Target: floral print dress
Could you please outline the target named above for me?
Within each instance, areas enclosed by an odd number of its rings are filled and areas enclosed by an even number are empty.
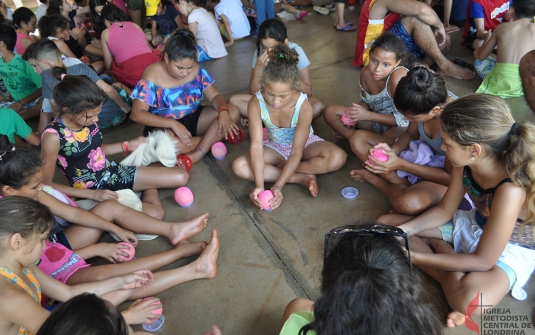
[[[107,189],[111,190],[132,189],[135,179],[136,167],[124,166],[107,160],[105,154],[102,149],[102,136],[96,123],[90,126],[77,130],[73,130],[65,126],[58,117],[47,126],[44,132],[56,135],[60,141],[60,148],[57,158],[57,165],[61,172],[66,178],[70,186],[77,188],[90,189]]]

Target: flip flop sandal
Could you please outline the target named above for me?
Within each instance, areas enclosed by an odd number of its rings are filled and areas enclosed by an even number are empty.
[[[465,68],[467,68],[473,71],[475,71],[475,67],[471,64],[461,59],[456,59],[452,61],[453,63]]]
[[[239,128],[239,132],[236,136],[232,133],[228,136],[227,141],[230,143],[235,145],[236,144],[243,142],[245,139],[245,133],[243,129]]]
[[[177,156],[177,166],[189,172],[193,164],[193,163],[190,157],[186,155],[182,154],[181,154]]]
[[[335,27],[335,30],[339,32],[351,32],[356,31],[357,28],[351,25],[347,25],[341,28],[340,29]]]
[[[345,21],[345,26],[353,26],[354,24],[354,23],[349,21]],[[333,28],[336,29],[336,25],[333,25]]]
[[[248,119],[243,117],[241,117],[240,120],[241,123],[244,128],[248,128]]]
[[[446,29],[446,33],[452,33],[460,30],[461,29],[457,26],[454,26],[450,27],[447,31]]]

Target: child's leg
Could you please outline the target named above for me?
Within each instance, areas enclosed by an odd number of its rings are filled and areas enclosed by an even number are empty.
[[[308,98],[309,103],[312,105],[313,111],[313,119],[316,119],[322,116],[323,112],[325,108],[324,104],[315,96],[310,95]]]
[[[103,57],[103,53],[102,48],[100,41],[96,40],[94,42],[93,40],[90,44],[86,45],[85,50],[86,52],[99,57]]]
[[[349,139],[350,144],[352,150],[361,162],[365,162],[368,158],[368,152],[371,148],[380,143],[385,143],[390,146],[395,143],[395,139],[387,137],[382,134],[375,133],[367,130],[358,130],[353,132]]]
[[[281,2],[277,4],[280,4],[282,9],[287,12],[294,15],[297,15],[298,11],[298,10],[291,5],[290,5],[286,3]]]
[[[137,233],[148,234],[155,234],[167,237],[174,246],[179,242],[187,239],[203,230],[207,223],[209,215],[208,213],[204,214],[193,219],[182,222],[166,222],[155,219],[147,215],[120,204],[114,200],[108,200],[101,202],[90,211],[108,221],[114,222],[123,228]]]
[[[192,160],[195,163],[201,160],[205,154],[206,154],[210,151],[213,144],[224,139],[225,135],[223,131],[219,132],[219,121],[217,118],[219,114],[212,106],[206,106],[199,117],[197,128],[197,135],[201,136],[200,141],[194,149],[186,153]],[[228,106],[229,112],[232,122],[237,123],[240,116],[239,111],[237,107],[230,104]]]
[[[171,250],[145,257],[137,258],[127,262],[115,264],[109,264],[96,266],[92,266],[80,269],[73,274],[66,282],[69,286],[87,282],[98,281],[124,275],[134,271],[145,270],[154,271],[183,258],[200,254],[208,244],[204,241],[193,243],[186,241],[182,241]]]
[[[158,220],[162,220],[165,215],[165,211],[162,204],[160,200],[159,193],[157,189],[148,189],[143,191],[141,199],[142,203],[142,212]]]
[[[43,99],[40,99],[38,103],[35,105],[27,108],[23,108],[17,113],[24,119],[22,120],[27,120],[39,117],[42,107],[42,103]]]
[[[334,130],[338,134],[345,140],[349,140],[349,139],[355,131],[355,128],[345,126],[341,120],[342,115],[349,106],[337,105],[330,105],[325,108],[323,115],[325,120]]]
[[[71,30],[71,36],[75,39],[76,39],[81,48],[84,49],[86,45],[85,33],[84,32],[82,29],[76,27],[72,29]]]
[[[148,189],[171,188],[175,188],[186,185],[189,178],[189,176],[187,172],[179,167],[171,167],[150,166],[146,167],[138,167],[136,171],[135,182],[134,180],[133,191],[143,191]]]
[[[111,301],[115,306],[127,300],[141,298],[154,295],[180,284],[197,279],[210,279],[215,277],[217,273],[217,260],[219,249],[219,241],[217,232],[215,229],[212,233],[212,239],[197,260],[180,268],[154,273],[154,281],[150,283],[150,287],[142,291],[137,289],[127,290],[120,290],[112,292],[102,296],[102,298]]]
[[[248,103],[252,97],[252,95],[248,94],[236,94],[238,95],[234,95],[229,98],[228,103],[233,105],[237,107],[239,110],[240,116],[244,118],[248,117],[247,107],[248,109]]]
[[[64,233],[71,246],[72,250],[79,249],[92,245],[98,242],[98,238],[99,239],[103,232],[102,230],[78,225],[72,225],[64,230]]]

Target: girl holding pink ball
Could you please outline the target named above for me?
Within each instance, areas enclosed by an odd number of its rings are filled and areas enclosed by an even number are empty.
[[[439,203],[445,193],[451,178],[451,163],[445,158],[444,167],[428,166],[409,161],[398,156],[405,156],[405,151],[411,146],[420,148],[419,140],[428,145],[430,149],[422,152],[432,153],[435,157],[444,157],[444,152],[440,147],[442,143],[440,132],[440,117],[445,106],[456,98],[453,94],[448,92],[444,81],[440,75],[432,73],[425,67],[417,67],[408,72],[406,77],[401,78],[394,94],[394,102],[399,111],[410,121],[407,129],[390,148],[389,144],[391,139],[384,135],[365,131],[358,131],[351,138],[350,143],[353,151],[363,163],[364,169],[355,169],[351,171],[351,177],[355,180],[361,182],[367,181],[381,190],[389,199],[395,210],[399,213],[409,215],[417,214]],[[399,175],[397,171],[403,171],[423,180],[414,182],[414,178],[408,179]]]
[[[284,44],[278,44],[269,53],[269,61],[262,74],[262,89],[249,101],[248,108],[249,129],[251,138],[250,151],[236,159],[232,166],[234,172],[238,177],[254,181],[256,186],[249,196],[258,208],[263,208],[259,195],[263,190],[265,181],[275,183],[270,189],[274,196],[268,203],[273,210],[279,207],[283,199],[282,190],[286,183],[296,183],[307,187],[312,196],[317,197],[319,190],[316,175],[335,171],[345,163],[347,155],[344,151],[332,143],[326,142],[314,134],[311,124],[313,115],[311,105],[306,99],[306,94],[299,92],[299,79],[297,67],[298,53]],[[262,123],[266,125],[269,136],[269,140],[263,141]]]

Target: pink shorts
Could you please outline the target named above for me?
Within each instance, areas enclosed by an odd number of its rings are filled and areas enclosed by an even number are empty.
[[[274,142],[270,139],[263,141],[263,145],[270,148],[274,150],[282,156],[283,156],[286,161],[287,161],[291,153],[292,148],[293,144],[287,145],[281,145]],[[309,145],[316,142],[323,141],[325,140],[318,136],[313,134],[309,136],[307,141],[304,146],[305,150]]]
[[[53,243],[46,241],[46,247],[43,251],[40,262],[38,267],[46,274],[51,277],[64,283],[65,283],[73,273],[82,268],[91,266],[85,262],[82,258],[71,250],[58,243]]]

